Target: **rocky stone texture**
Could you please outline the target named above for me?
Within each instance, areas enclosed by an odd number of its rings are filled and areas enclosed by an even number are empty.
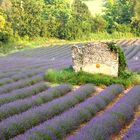
[[[110,51],[107,44],[105,43],[99,42],[95,42],[97,43],[90,43],[83,45],[85,46],[79,47],[75,45],[72,46],[72,53],[73,67],[76,72],[80,71],[80,70],[91,73],[100,73],[112,76],[118,76],[119,62],[118,58],[118,54],[115,53]]]

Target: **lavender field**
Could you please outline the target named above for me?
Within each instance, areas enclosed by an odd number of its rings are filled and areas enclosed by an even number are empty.
[[[70,46],[73,44],[67,44],[65,45],[60,45],[31,49],[13,53],[3,57],[0,57],[0,140],[140,140],[140,119],[138,116],[134,121],[134,118],[140,105],[140,85],[137,85],[129,89],[125,90],[123,86],[118,84],[113,84],[105,88],[97,87],[92,84],[87,84],[76,87],[68,84],[54,85],[45,81],[44,78],[45,71],[51,68],[57,70],[67,68],[72,65],[71,50]],[[137,40],[122,40],[117,42],[122,48],[126,55],[129,70],[136,72],[140,72],[140,40],[136,39]],[[78,43],[78,45],[82,45],[82,43]]]
[[[127,60],[127,62],[129,70],[136,72],[139,72],[140,70],[140,40],[138,39],[134,40],[125,40],[116,42],[118,43],[118,45],[122,46],[123,49],[125,53]]]

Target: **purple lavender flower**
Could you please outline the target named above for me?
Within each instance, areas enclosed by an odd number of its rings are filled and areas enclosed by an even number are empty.
[[[24,87],[35,84],[36,83],[44,80],[43,75],[41,74],[37,75],[36,75],[30,78],[26,79],[20,80],[16,82],[4,85],[0,87],[0,94],[8,93],[9,92],[15,89],[23,88]]]
[[[59,114],[62,112],[63,112],[71,107],[72,107],[80,102],[81,102],[91,95],[91,94],[95,92],[95,88],[92,84],[88,84],[84,86],[83,86],[75,91],[70,92],[70,93],[65,96],[61,97],[50,102],[42,105],[38,107],[33,108],[29,110],[18,115],[15,115],[6,119],[1,122],[0,123],[0,131],[1,131],[0,135],[0,139],[3,139],[3,137],[8,138],[10,138],[17,135],[34,126],[53,117],[54,116]]]
[[[111,102],[111,100],[115,98],[118,94],[120,94],[123,90],[122,86],[118,85],[112,85],[104,90],[98,94],[90,98],[78,105],[65,112],[59,116],[54,117],[54,118],[43,123],[29,130],[22,135],[20,135],[13,139],[14,140],[23,140],[27,139],[34,140],[34,139],[38,140],[51,139],[55,140],[62,139],[66,134],[75,129],[82,123],[87,121],[91,119],[96,113],[97,112],[105,108],[106,106],[109,102],[106,102],[106,99]],[[105,97],[107,98],[102,98]]]
[[[27,97],[29,97],[33,95],[37,94],[49,88],[49,85],[45,84],[47,83],[41,82],[36,84],[35,85],[20,89],[12,91],[12,92],[6,94],[0,95],[0,105],[4,105],[3,104],[11,102],[19,99],[23,99]]]
[[[128,131],[123,138],[123,140],[139,140],[140,138],[140,117],[137,118],[137,119],[131,127],[131,128],[128,129]]]
[[[32,107],[42,105],[40,104],[46,103],[56,98],[64,95],[70,91],[71,91],[72,87],[69,85],[64,84],[62,85],[51,88],[46,91],[40,93],[31,97],[24,99],[15,101],[4,105],[0,107],[0,120],[5,119],[8,117],[13,115],[16,114],[20,113],[27,110]],[[15,99],[16,93],[14,97],[11,93],[12,97],[8,99],[10,100]],[[28,91],[23,92],[22,90],[20,94],[24,95],[23,94],[25,93],[28,94]],[[39,87],[36,86],[37,90]],[[6,96],[8,97],[11,95]],[[30,95],[29,93],[28,97]],[[32,88],[31,89],[32,91]],[[18,95],[19,97],[19,94]]]
[[[105,111],[101,116],[96,116],[98,117],[94,118],[76,134],[68,138],[68,140],[87,140],[85,139],[91,140],[95,139],[108,140],[110,136],[114,133],[118,132],[124,124],[130,120],[133,117],[135,108],[139,106],[137,105],[140,105],[140,86],[136,86],[131,90],[114,105],[113,106],[112,108]]]

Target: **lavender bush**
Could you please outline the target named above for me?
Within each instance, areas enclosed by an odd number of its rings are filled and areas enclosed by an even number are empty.
[[[13,82],[14,81],[10,78],[2,78],[4,79],[0,79],[0,86],[2,86],[9,83]]]
[[[17,89],[32,85],[36,83],[44,80],[43,75],[44,74],[38,74],[40,75],[36,75],[30,78],[26,79],[20,80],[16,82],[4,85],[0,87],[0,94],[2,94],[7,93],[15,89]]]
[[[29,130],[22,135],[16,137],[14,140],[23,140],[27,139],[34,140],[56,140],[61,139],[68,133],[77,128],[80,124],[89,120],[99,111],[105,108],[109,102],[111,102],[118,94],[122,93],[123,89],[123,87],[119,85],[111,85],[111,86],[107,88],[98,94],[88,99],[84,102],[73,108],[65,112],[59,116],[54,117],[54,118],[43,123]]]
[[[130,127],[128,131],[123,138],[123,140],[139,140],[140,138],[140,117],[137,118],[137,119],[131,127],[131,129]]]
[[[95,88],[92,84],[88,84],[84,86],[75,91],[70,92],[69,94],[63,97],[61,97],[50,102],[42,105],[38,107],[33,108],[29,110],[18,115],[13,116],[6,119],[1,122],[0,123],[0,139],[8,139],[19,134],[36,125],[51,118],[56,115],[61,114],[59,113],[63,112],[71,107],[72,107],[78,103],[83,101],[84,100],[88,97],[95,92]]]
[[[10,71],[9,73],[5,73],[1,72],[0,75],[0,79],[7,78],[8,78],[13,75],[17,73],[16,71],[12,72]]]
[[[64,84],[59,86],[58,86],[51,88],[50,88],[46,91],[43,92],[39,94],[25,99],[19,100],[6,104],[4,104],[4,105],[0,107],[0,120],[5,119],[8,117],[13,115],[16,114],[20,113],[29,109],[30,108],[35,107],[33,106],[38,106],[44,103],[46,103],[54,99],[64,95],[72,90],[72,87],[69,85]],[[28,90],[27,92],[24,93],[28,94]],[[21,94],[23,95],[23,91]],[[12,98],[15,99],[15,97]],[[32,87],[31,90],[32,92]]]
[[[127,58],[127,60],[129,60],[133,58],[137,53],[138,52],[140,51],[140,47],[136,47],[126,56]]]
[[[45,84],[47,83],[41,82],[39,83],[38,83],[29,87],[24,88],[16,90],[13,91],[8,94],[6,94],[0,95],[0,106],[6,103],[12,102],[17,100],[19,99],[23,99],[27,97],[31,97],[33,95],[39,94],[39,93],[48,89],[49,87],[49,85]]]
[[[99,140],[97,139],[104,140],[108,140],[113,133],[115,133],[119,132],[123,125],[127,122],[133,117],[135,108],[139,106],[137,105],[140,105],[140,86],[136,86],[131,90],[114,105],[113,106],[111,109],[109,109],[102,114],[101,116],[96,116],[98,117],[94,118],[85,126],[76,134],[68,138],[68,140]]]
[[[15,81],[16,81],[27,78],[34,76],[41,73],[40,71],[35,70],[31,70],[29,71],[21,73],[23,72],[16,74],[15,74],[9,78],[8,76],[8,78],[4,78],[0,79],[0,86],[2,86],[6,84],[11,83]]]
[[[37,75],[41,73],[39,70],[28,70],[28,71],[20,73],[17,74],[12,76],[11,79],[14,79],[12,80],[16,81],[27,78]]]

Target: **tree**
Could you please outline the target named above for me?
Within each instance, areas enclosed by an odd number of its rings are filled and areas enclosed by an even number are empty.
[[[107,25],[107,23],[105,19],[100,15],[95,15],[97,16],[93,17],[92,22],[92,31],[95,32],[102,32],[106,31]]]
[[[116,26],[114,25],[121,24],[126,24],[126,25],[131,23],[132,18],[134,15],[133,8],[133,4],[132,0],[108,0],[105,4],[105,13],[104,17],[108,23],[108,31],[111,32],[113,31],[111,30],[115,30]]]
[[[132,32],[136,34],[138,36],[140,36],[140,0],[132,0],[133,5],[133,9],[134,17],[132,18],[131,27]]]
[[[140,21],[140,0],[135,0],[133,1],[134,5],[134,11],[135,17],[137,17]]]
[[[5,25],[5,21],[6,22],[4,17],[1,15],[0,16],[0,32],[4,27]]]
[[[74,0],[71,7],[72,9],[72,18],[70,23],[71,27],[70,28],[73,39],[80,38],[83,36],[88,35],[92,32],[92,16],[89,10],[87,5],[80,0]]]
[[[12,7],[10,17],[11,23],[12,21],[12,26],[14,30],[14,33],[18,33],[21,36],[26,36],[26,35],[30,37],[39,36],[41,35],[43,22],[43,17],[42,17],[44,9],[44,1],[42,0],[35,1],[33,0],[24,0],[26,1],[18,0],[13,0],[12,3]]]
[[[45,18],[47,21],[47,27],[48,33],[50,37],[56,37],[62,39],[66,39],[67,37],[67,28],[66,30],[69,21],[71,17],[71,11],[70,4],[68,0],[45,0],[46,7]]]
[[[12,29],[11,24],[12,23],[8,22],[8,18],[6,13],[5,10],[4,11],[1,7],[0,10],[0,48],[2,43],[7,43],[9,41],[13,34],[13,30]]]

